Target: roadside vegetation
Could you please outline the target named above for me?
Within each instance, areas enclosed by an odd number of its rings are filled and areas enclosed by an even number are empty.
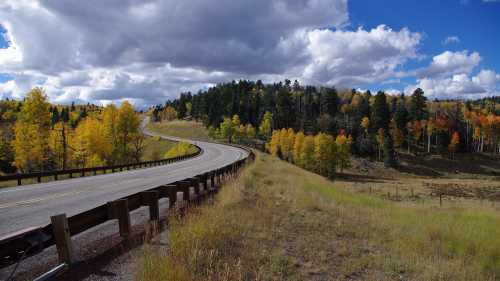
[[[496,208],[487,204],[445,204],[439,208],[434,201],[394,201],[377,192],[360,191],[352,186],[353,181],[341,179],[334,182],[268,155],[258,154],[255,164],[245,170],[240,177],[224,186],[213,204],[194,209],[184,220],[174,220],[169,231],[170,245],[168,252],[158,252],[151,248],[143,257],[136,276],[138,280],[496,280],[500,274],[500,216]]]
[[[6,100],[0,101],[0,175],[4,174],[58,170],[120,164],[162,159],[168,152],[170,157],[178,156],[193,152],[194,148],[183,145],[181,150],[174,142],[155,137],[147,137],[143,135],[140,126],[141,117],[128,102],[122,103],[120,107],[111,104],[105,107],[88,104],[84,105],[54,105],[49,103],[44,91],[38,87],[28,93],[24,101]],[[0,182],[0,187],[17,185],[17,181]],[[42,177],[42,182],[51,181],[53,177]],[[22,182],[27,184],[36,182],[27,179]],[[64,179],[65,175],[59,178]]]
[[[163,122],[152,122],[147,125],[147,129],[153,132],[165,135],[196,140],[209,140],[210,138],[206,129],[202,124],[194,121],[180,120],[174,119],[172,120],[163,120]]]

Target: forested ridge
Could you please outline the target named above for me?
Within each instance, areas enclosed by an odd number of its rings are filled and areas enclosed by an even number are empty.
[[[500,153],[500,108],[497,103],[498,98],[488,98],[474,101],[452,100],[428,100],[421,89],[417,89],[412,93],[396,95],[390,95],[380,91],[373,95],[370,91],[363,92],[325,87],[303,86],[296,81],[292,83],[290,80],[272,84],[242,80],[221,84],[195,94],[182,93],[179,98],[157,106],[152,109],[154,120],[159,120],[191,117],[202,122],[212,130],[220,129],[226,118],[230,119],[237,115],[239,122],[245,126],[251,126],[257,138],[267,141],[271,140],[273,130],[291,129],[295,132],[301,132],[306,136],[322,133],[333,136],[345,135],[352,142],[351,151],[356,155],[378,159],[386,158],[390,162],[394,161],[392,154],[396,151],[415,153],[435,153],[446,154],[452,157],[455,152],[479,152]],[[272,129],[264,131],[259,130],[267,112],[272,117],[269,125]]]

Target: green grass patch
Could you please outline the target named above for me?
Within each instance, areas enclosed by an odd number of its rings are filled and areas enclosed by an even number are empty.
[[[196,140],[209,140],[208,132],[206,128],[201,123],[193,121],[175,120],[174,121],[152,122],[147,125],[147,129],[153,132],[165,135]]]

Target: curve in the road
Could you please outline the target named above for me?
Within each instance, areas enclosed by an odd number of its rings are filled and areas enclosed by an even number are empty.
[[[201,141],[189,141],[195,143],[204,151],[199,156],[182,161],[162,166],[102,175],[16,187],[0,189],[0,237],[30,227],[48,224],[52,215],[64,213],[70,216],[86,211],[95,207],[126,196],[161,185],[167,184],[213,170],[224,166],[246,157],[248,152],[236,147],[220,144]],[[161,136],[164,138],[178,141],[183,139]],[[149,135],[158,135],[148,132],[144,132]]]

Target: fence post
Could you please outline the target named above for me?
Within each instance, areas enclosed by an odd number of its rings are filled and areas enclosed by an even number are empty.
[[[71,239],[70,234],[68,222],[66,214],[59,214],[51,217],[52,228],[57,250],[60,263],[64,263],[71,264],[74,262],[73,248]]]
[[[110,218],[114,219],[118,219],[119,223],[120,236],[126,239],[130,236],[131,232],[131,227],[130,216],[128,206],[128,199],[120,199],[108,203],[109,208]]]
[[[20,177],[17,179],[17,183],[19,186],[22,185],[22,181]]]
[[[54,180],[57,181],[58,180],[58,176],[56,172],[54,175]]]

